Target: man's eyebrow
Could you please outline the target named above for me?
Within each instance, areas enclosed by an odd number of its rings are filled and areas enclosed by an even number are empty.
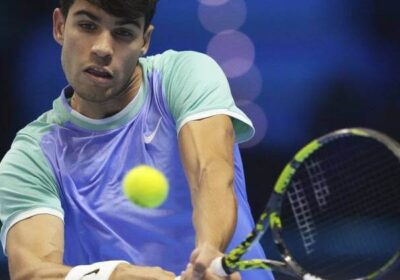
[[[137,28],[141,29],[141,24],[139,20],[138,19],[126,18],[122,18],[124,19],[118,20],[116,21],[116,25],[127,25],[131,24],[136,26]]]
[[[100,22],[100,18],[93,14],[87,11],[83,10],[80,10],[76,12],[75,11],[74,16],[86,16],[92,20],[95,21]]]
[[[116,21],[116,25],[120,25],[119,26],[132,24],[133,25],[140,29],[141,28],[141,24],[139,20],[139,19],[126,18],[122,18],[122,19]],[[94,21],[99,22],[101,21],[99,17],[85,10],[80,10],[74,13],[75,16],[85,16],[89,18]]]

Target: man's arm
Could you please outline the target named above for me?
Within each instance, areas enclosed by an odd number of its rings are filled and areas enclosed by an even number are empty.
[[[50,215],[37,215],[19,222],[10,229],[7,236],[7,244],[6,248],[8,253],[9,267],[11,279],[19,280],[30,279],[64,279],[72,267],[63,266],[63,255],[64,241],[63,237],[64,233],[63,226],[63,222],[57,217]]]
[[[64,279],[72,268],[67,266],[63,265],[64,241],[64,224],[60,219],[51,215],[42,214],[44,215],[37,215],[19,222],[10,229],[7,236],[7,243],[6,247],[9,261],[10,275],[12,280],[28,280],[37,279],[50,280]],[[158,267],[143,267],[126,264],[119,264],[111,275],[110,280],[141,279],[151,279],[170,280],[174,279],[175,275]]]
[[[237,214],[237,207],[233,184],[234,175],[233,158],[234,132],[231,120],[228,116],[218,115],[204,119],[187,123],[182,128],[179,135],[181,154],[187,177],[190,185],[193,208],[193,221],[196,233],[196,243],[197,248],[192,255],[191,262],[194,266],[194,275],[198,274],[202,275],[212,259],[221,254],[226,248],[235,229]]]

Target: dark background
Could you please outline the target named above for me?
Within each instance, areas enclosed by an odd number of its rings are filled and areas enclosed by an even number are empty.
[[[294,153],[311,139],[338,128],[357,126],[370,127],[386,133],[400,141],[399,117],[400,113],[400,2],[395,0],[342,0],[328,1],[306,0],[301,1],[243,0],[161,0],[154,22],[156,28],[153,38],[150,54],[158,53],[170,48],[178,50],[193,50],[208,53],[218,61],[228,75],[234,96],[238,104],[254,121],[257,131],[255,139],[241,146],[248,185],[249,198],[254,216],[259,215],[281,169]],[[51,15],[58,2],[54,0],[18,0],[3,2],[0,11],[0,132],[0,159],[8,149],[16,132],[43,112],[51,108],[51,104],[66,83],[59,63],[60,49],[52,38]],[[0,274],[5,268],[4,264],[0,269]]]

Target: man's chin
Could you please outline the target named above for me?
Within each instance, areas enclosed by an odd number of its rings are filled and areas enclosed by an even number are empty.
[[[77,94],[79,98],[85,101],[95,103],[101,103],[106,102],[113,98],[114,94],[112,88],[106,88],[99,86],[86,86],[84,87],[80,87],[75,89],[75,93]]]

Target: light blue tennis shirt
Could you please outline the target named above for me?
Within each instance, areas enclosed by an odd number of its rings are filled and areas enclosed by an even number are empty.
[[[121,259],[137,265],[159,266],[179,274],[186,266],[195,244],[195,234],[192,223],[192,207],[188,183],[181,163],[177,136],[182,126],[190,121],[221,114],[230,116],[233,123],[237,142],[245,141],[253,135],[253,127],[246,115],[235,106],[227,81],[222,71],[212,59],[200,53],[168,51],[162,54],[140,59],[144,80],[136,97],[122,111],[111,117],[100,120],[94,120],[81,115],[70,107],[69,100],[73,92],[72,87],[66,87],[59,98],[54,101],[53,108],[28,125],[18,133],[9,151],[0,163],[0,217],[3,224],[1,231],[1,240],[4,247],[9,229],[19,221],[38,214],[51,214],[65,221],[65,243],[64,264],[73,266],[108,260]],[[170,192],[167,200],[159,209],[143,209],[129,202],[122,192],[121,182],[127,171],[140,164],[147,164],[160,170],[169,178]],[[237,143],[234,149],[234,162],[235,174],[234,183],[238,205],[238,217],[237,226],[228,251],[244,239],[254,225],[247,200],[243,170]],[[244,280],[273,279],[271,273],[264,271],[243,272]],[[258,245],[253,247],[247,257],[254,258],[265,258],[262,248]]]

